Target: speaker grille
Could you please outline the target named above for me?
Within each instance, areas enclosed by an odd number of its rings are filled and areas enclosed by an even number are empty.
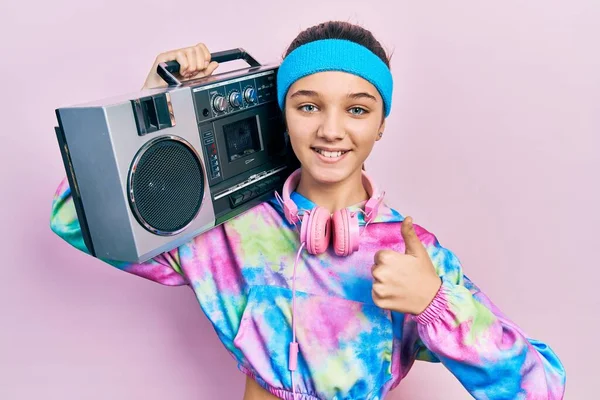
[[[129,185],[130,203],[137,219],[146,229],[157,234],[170,235],[177,233],[186,227],[197,215],[201,207],[204,194],[204,174],[201,162],[196,153],[190,145],[182,139],[170,136],[153,140],[139,151],[132,165],[129,178]]]

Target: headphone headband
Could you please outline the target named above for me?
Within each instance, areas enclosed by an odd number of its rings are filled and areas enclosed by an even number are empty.
[[[300,218],[298,216],[298,208],[294,201],[290,197],[291,194],[297,187],[301,177],[301,168],[299,168],[291,174],[285,182],[282,191],[283,198],[282,203],[285,217],[290,224],[295,224],[300,222]],[[365,205],[365,221],[370,222],[376,216],[383,196],[379,193],[377,188],[372,179],[362,169],[362,183],[369,197]]]

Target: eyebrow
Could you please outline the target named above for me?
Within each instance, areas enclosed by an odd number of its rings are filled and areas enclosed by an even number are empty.
[[[348,98],[355,99],[365,98],[370,99],[374,101],[377,101],[376,97],[368,93],[364,92],[361,92],[357,93],[350,93],[348,94]]]
[[[289,97],[292,98],[301,96],[314,97],[320,97],[318,92],[311,90],[299,90],[295,92]],[[356,93],[350,93],[346,96],[351,99],[356,99],[365,98],[370,99],[374,101],[377,101],[376,97],[368,93],[364,92],[360,92]]]
[[[316,91],[308,90],[298,90],[291,95],[290,98],[292,98],[300,96],[315,97],[319,97],[319,95]]]

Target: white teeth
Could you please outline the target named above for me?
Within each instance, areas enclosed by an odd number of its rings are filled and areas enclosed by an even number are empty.
[[[344,154],[345,154],[345,151],[339,151],[333,152],[317,149],[315,149],[315,151],[324,156],[330,158],[335,158],[339,157]]]

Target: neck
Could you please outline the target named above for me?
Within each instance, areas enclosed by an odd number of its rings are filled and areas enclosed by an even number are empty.
[[[333,184],[318,182],[304,170],[302,170],[300,181],[296,190],[297,192],[317,205],[325,208],[332,212],[345,208],[363,201],[367,200],[369,196],[362,183],[362,171],[359,169],[345,180]]]

